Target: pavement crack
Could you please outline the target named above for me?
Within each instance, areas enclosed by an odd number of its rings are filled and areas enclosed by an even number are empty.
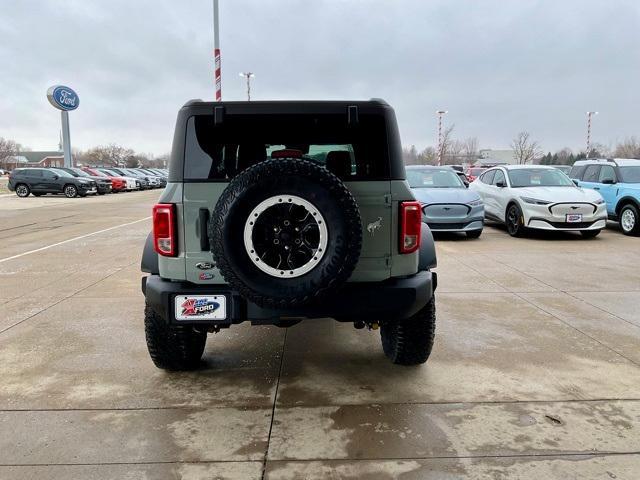
[[[271,415],[271,421],[269,426],[269,430],[267,440],[267,444],[263,461],[262,468],[261,480],[265,479],[270,444],[274,422],[280,381],[284,362],[285,348],[288,330],[288,328],[285,330],[281,352],[280,362],[273,403]]]

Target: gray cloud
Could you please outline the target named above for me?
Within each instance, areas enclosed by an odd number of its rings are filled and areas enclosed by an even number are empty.
[[[435,109],[448,108],[447,122],[455,122],[457,136],[477,136],[482,147],[506,147],[517,131],[526,129],[548,149],[583,147],[586,109],[600,110],[594,125],[594,139],[605,144],[640,132],[640,120],[637,113],[640,66],[640,9],[636,1],[463,1],[370,1],[274,1],[221,0],[221,32],[224,99],[244,99],[244,83],[237,73],[248,69],[256,72],[253,88],[254,99],[330,99],[383,97],[396,108],[404,143],[422,147],[434,143]],[[210,1],[39,1],[3,4],[0,41],[0,134],[35,148],[52,148],[57,142],[60,116],[46,103],[45,92],[50,84],[61,83],[74,87],[81,97],[81,107],[71,115],[73,145],[82,148],[111,141],[158,154],[169,150],[176,110],[189,98],[213,99],[212,60],[212,17]]]

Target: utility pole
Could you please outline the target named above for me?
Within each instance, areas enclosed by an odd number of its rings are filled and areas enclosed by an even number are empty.
[[[219,28],[219,19],[218,0],[213,0],[214,44],[214,65],[215,87],[215,97],[216,101],[222,101],[221,84],[221,56],[220,51]]]
[[[586,151],[586,158],[588,159],[590,155],[591,149],[591,129],[592,117],[593,115],[597,115],[599,113],[596,111],[588,111],[587,114],[587,130]]]
[[[444,110],[439,110],[435,112],[438,116],[438,165],[439,167],[442,163],[442,119],[444,114],[448,113],[448,111]]]
[[[241,77],[245,77],[246,78],[247,92],[247,101],[251,101],[250,82],[251,78],[255,77],[255,74],[251,72],[243,72],[239,73],[240,78]]]

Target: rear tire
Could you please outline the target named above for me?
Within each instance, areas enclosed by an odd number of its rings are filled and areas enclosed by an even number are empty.
[[[29,196],[30,192],[31,192],[29,187],[25,184],[17,184],[15,190],[16,194],[18,197],[25,198]]]
[[[505,221],[507,228],[508,233],[513,237],[519,237],[524,236],[525,230],[522,211],[516,203],[513,203],[508,206]]]
[[[405,320],[383,323],[380,329],[382,344],[385,355],[395,364],[402,365],[416,365],[425,363],[431,354],[434,341],[436,317],[435,298],[435,293],[427,304],[413,316]]]
[[[600,234],[601,230],[584,230],[579,232],[581,234],[583,238],[587,239],[594,238]]]
[[[635,205],[631,204],[626,204],[620,212],[619,220],[621,229],[625,235],[638,235],[640,232],[640,215],[638,209]]]
[[[481,228],[480,230],[476,230],[470,231],[465,232],[466,236],[471,239],[476,239],[480,237],[482,233],[482,232]]]
[[[184,325],[169,325],[147,305],[145,309],[145,333],[148,350],[151,358],[156,367],[166,370],[175,371],[183,371],[194,370],[199,366],[206,342],[207,333],[195,330],[192,326]]]

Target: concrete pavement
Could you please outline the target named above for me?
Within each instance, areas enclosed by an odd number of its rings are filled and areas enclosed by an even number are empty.
[[[438,239],[438,328],[433,356],[425,366],[409,368],[390,365],[383,355],[378,332],[358,330],[330,321],[311,321],[288,328],[238,326],[209,337],[202,369],[192,373],[167,373],[156,369],[149,360],[144,341],[139,264],[142,245],[150,227],[149,213],[158,191],[81,199],[0,197],[0,479],[96,478],[283,479],[599,478],[636,479],[640,470],[640,242],[611,228],[592,241],[568,233],[512,240],[501,228],[489,227],[478,241],[449,235]]]

